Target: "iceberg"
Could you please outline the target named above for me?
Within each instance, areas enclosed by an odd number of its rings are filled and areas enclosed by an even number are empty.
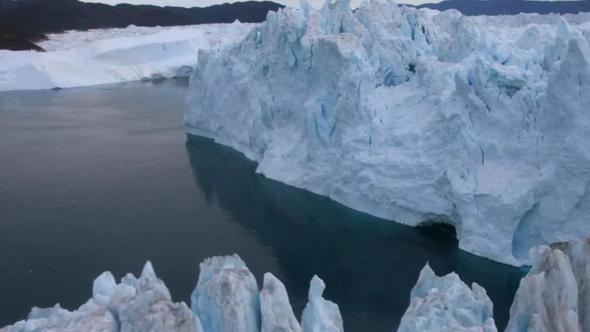
[[[346,0],[326,3],[320,11],[305,5],[300,9],[287,8],[268,15],[266,22],[252,29],[245,39],[218,52],[199,51],[198,64],[192,79],[184,119],[187,134],[205,136],[236,149],[258,162],[257,173],[320,194],[363,212],[412,226],[435,222],[451,224],[456,230],[460,249],[514,266],[531,264],[528,253],[532,247],[590,236],[590,144],[590,28],[590,15],[525,15],[497,17],[466,17],[455,11],[442,12],[399,6],[393,2],[367,1],[353,12]]]
[[[264,276],[263,287],[260,293],[261,323],[261,332],[302,332],[302,329],[293,312],[285,286],[271,273],[266,273]]]
[[[106,332],[113,332],[118,331],[117,321],[109,311],[90,300],[75,311],[71,312],[63,309],[58,305],[52,308],[40,309],[42,308],[33,308],[28,316],[26,321],[20,321],[11,326],[0,328],[0,332],[76,332],[83,331]]]
[[[342,332],[344,331],[342,318],[337,304],[324,299],[322,295],[325,288],[325,284],[319,277],[314,275],[310,283],[308,302],[302,314],[302,327],[304,332]]]
[[[150,262],[147,262],[139,278],[129,274],[122,278],[121,282],[117,284],[111,272],[104,272],[93,283],[93,297],[76,311],[70,312],[60,308],[58,304],[54,308],[46,309],[33,308],[26,321],[22,321],[10,326],[0,329],[1,332],[31,332],[44,331],[77,332],[81,331],[114,332],[152,332],[167,331],[190,332],[204,332],[197,316],[193,314],[189,307],[183,303],[173,303],[169,292],[165,284],[156,275]]]
[[[570,242],[538,247],[531,250],[531,255],[534,262],[532,268],[526,277],[522,279],[510,311],[510,320],[505,332],[524,332],[528,331],[543,332],[558,331],[581,332],[590,330],[590,240],[580,240]]]
[[[482,287],[475,283],[470,288],[462,282],[457,274],[452,273],[442,277],[437,277],[427,263],[420,273],[417,283],[412,290],[410,305],[402,318],[398,332],[415,332],[426,331],[439,332],[452,331],[457,332],[461,331],[470,332],[497,332],[493,316],[493,304]]]
[[[197,285],[191,297],[191,307],[193,311],[200,319],[206,332],[255,331],[260,331],[260,304],[259,293],[256,280],[246,265],[239,256],[234,254],[233,256],[221,256],[210,258],[200,264],[200,272]]]
[[[304,308],[300,325],[293,312],[285,286],[271,273],[265,273],[262,291],[258,292],[255,278],[238,255],[220,256],[210,258],[201,263],[198,284],[192,295],[192,311],[183,303],[172,303],[168,288],[156,275],[151,264],[147,262],[139,279],[128,273],[118,285],[110,272],[103,273],[94,281],[92,298],[76,311],[67,311],[58,305],[48,309],[33,308],[27,319],[0,329],[0,332],[65,332],[94,331],[98,332],[143,331],[213,332],[218,331],[273,332],[344,332],[343,321],[337,304],[323,298],[324,283],[317,275],[311,279],[307,304]],[[589,331],[590,316],[590,239],[533,248],[531,252],[534,264],[527,276],[522,280],[510,311],[510,318],[506,332],[518,332]],[[398,332],[420,332],[424,331],[443,332],[497,332],[493,316],[493,305],[483,288],[475,283],[469,288],[454,272],[439,278],[426,263],[411,293],[410,304],[401,321]]]
[[[216,51],[228,44],[242,39],[254,25],[236,22],[232,24],[212,24],[177,27],[140,27],[132,26],[122,29],[95,29],[87,31],[71,31],[61,34],[50,34],[49,40],[41,42],[41,46],[48,52],[20,51],[10,51],[0,50],[0,91],[17,90],[30,90],[75,87],[145,80],[152,78],[180,78],[189,76],[196,64],[196,54],[200,50]]]

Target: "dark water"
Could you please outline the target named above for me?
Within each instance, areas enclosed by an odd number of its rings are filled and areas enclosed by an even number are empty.
[[[128,272],[138,273],[146,260],[150,259],[176,300],[188,301],[197,279],[199,262],[212,255],[239,253],[261,283],[262,272],[271,271],[286,284],[297,316],[305,305],[309,279],[316,273],[327,283],[326,297],[339,304],[347,331],[393,331],[409,303],[409,293],[421,268],[428,260],[438,275],[456,270],[465,282],[477,282],[485,287],[495,304],[495,316],[500,327],[505,325],[510,304],[522,271],[461,252],[446,230],[418,230],[378,219],[349,209],[322,197],[269,180],[255,173],[255,165],[237,152],[204,139],[187,140],[180,122],[187,86],[170,81],[160,85],[140,84],[55,91],[0,93],[0,326],[25,318],[31,306],[51,306],[57,302],[69,309],[76,308],[91,296],[92,280],[104,270],[111,270],[117,278]]]

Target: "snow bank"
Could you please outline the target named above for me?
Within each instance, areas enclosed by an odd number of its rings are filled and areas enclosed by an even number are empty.
[[[455,11],[441,12],[398,7],[395,3],[371,1],[352,13],[346,0],[327,4],[319,11],[306,7],[270,13],[266,22],[252,30],[246,39],[216,54],[201,52],[184,115],[187,133],[205,136],[235,148],[259,163],[257,171],[266,176],[326,196],[358,210],[409,225],[430,221],[449,223],[455,226],[461,249],[515,266],[529,263],[528,252],[533,246],[590,236],[590,111],[590,26],[587,16],[554,17],[531,19],[532,15],[491,19],[484,17],[465,17]]]
[[[177,73],[180,68],[188,66],[192,68],[196,65],[196,54],[200,49],[217,50],[229,43],[234,42],[244,37],[254,25],[237,23],[231,24],[219,24],[164,28],[131,27],[124,29],[100,29],[81,32],[75,31],[49,36],[49,40],[40,45],[49,52],[42,53],[30,51],[0,51],[0,91],[11,90],[26,90],[74,87],[131,81],[137,81],[155,76],[167,77],[186,76],[186,68]]]
[[[415,332],[428,331],[435,332],[452,331],[457,332],[461,331],[468,332],[497,332],[493,316],[493,306],[484,289],[474,282],[471,289],[461,281],[458,275],[454,273],[438,278],[427,263],[420,273],[417,283],[412,290],[410,306],[402,318],[398,332]]]

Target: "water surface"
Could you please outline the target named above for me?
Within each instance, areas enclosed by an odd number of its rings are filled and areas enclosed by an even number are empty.
[[[92,280],[103,271],[111,270],[118,279],[128,272],[139,273],[146,260],[152,261],[159,276],[166,282],[175,300],[188,302],[198,276],[198,263],[208,256],[239,253],[261,283],[263,272],[270,271],[283,281],[288,289],[295,312],[299,316],[306,302],[308,284],[313,274],[318,274],[328,284],[325,296],[339,304],[347,331],[393,331],[409,303],[409,294],[421,268],[428,261],[438,274],[455,271],[468,283],[477,282],[486,288],[495,305],[495,317],[500,328],[506,324],[509,306],[523,272],[518,269],[495,263],[458,250],[456,241],[443,230],[410,228],[354,211],[322,197],[269,180],[255,173],[256,165],[237,152],[204,139],[186,137],[181,124],[186,84],[168,81],[158,85],[136,83],[114,86],[53,91],[0,93],[0,326],[25,318],[31,306],[52,306],[59,301],[64,308],[75,309],[91,296]]]

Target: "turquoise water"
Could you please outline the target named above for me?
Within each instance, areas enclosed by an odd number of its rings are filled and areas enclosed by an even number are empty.
[[[235,151],[206,139],[186,137],[181,124],[186,84],[172,81],[157,85],[133,83],[124,85],[53,91],[0,93],[0,327],[24,318],[32,306],[52,306],[58,302],[68,309],[74,309],[91,297],[92,280],[103,271],[110,270],[119,278],[128,272],[138,273],[147,259],[152,261],[159,276],[166,282],[175,300],[188,301],[197,279],[199,262],[208,256],[239,253],[261,283],[263,272],[270,271],[286,284],[296,313],[300,315],[306,300],[308,284],[313,274],[318,274],[328,284],[325,296],[339,304],[347,331],[393,331],[409,303],[409,294],[421,268],[428,260],[438,275],[456,270],[467,283],[477,282],[486,288],[495,305],[495,317],[500,327],[505,325],[514,293],[523,274],[521,270],[489,261],[460,251],[451,231],[441,228],[415,229],[359,213],[322,197],[269,180],[255,173],[256,165]]]

